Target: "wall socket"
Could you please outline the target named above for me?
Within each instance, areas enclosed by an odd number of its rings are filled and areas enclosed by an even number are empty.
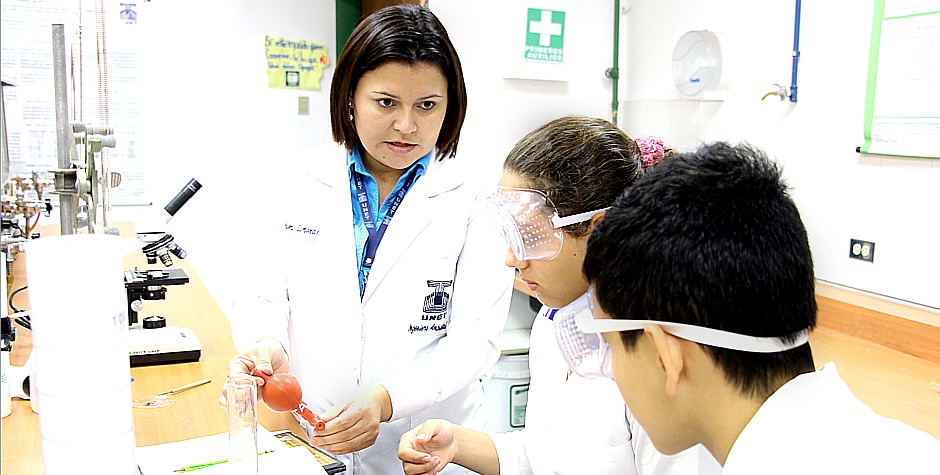
[[[849,257],[852,258],[870,262],[873,262],[875,243],[856,239],[850,239],[850,252]]]

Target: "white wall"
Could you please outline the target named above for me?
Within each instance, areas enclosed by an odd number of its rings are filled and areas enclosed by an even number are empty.
[[[269,167],[271,156],[294,145],[330,141],[328,102],[330,82],[335,61],[335,8],[332,1],[279,0],[262,2],[247,0],[165,0],[140,4],[138,20],[146,36],[143,58],[147,94],[143,108],[146,128],[147,182],[154,205],[151,210],[115,209],[115,220],[128,213],[141,227],[149,227],[163,212],[162,208],[193,176],[205,186],[174,218],[167,229],[189,254],[189,259],[222,307],[231,301],[232,284],[249,276],[237,275],[250,260],[265,258],[267,251],[265,244],[254,239],[252,209],[285,206],[278,193],[280,177],[293,171]],[[327,45],[331,63],[324,73],[319,92],[268,88],[264,47],[265,36],[311,41]],[[298,96],[310,97],[311,116],[298,116]]]
[[[790,86],[795,2],[789,1],[752,2],[740,0],[708,1],[678,0],[669,2],[635,1],[622,19],[628,64],[638,66],[627,70],[622,118],[625,129],[633,134],[656,133],[680,148],[690,148],[702,141],[750,141],[780,160],[809,232],[818,279],[920,305],[940,308],[940,254],[934,251],[940,232],[940,160],[866,156],[854,153],[861,142],[873,1],[804,2],[802,6],[797,103],[781,102],[773,96],[762,102],[761,97],[778,83]],[[735,60],[733,82],[723,103],[680,102],[672,84],[671,51],[682,32],[704,28],[726,34]],[[876,242],[874,263],[849,259],[849,241],[852,237]]]
[[[248,277],[238,274],[239,262],[265,258],[266,244],[253,239],[252,216],[243,214],[262,200],[271,207],[290,205],[278,202],[278,175],[292,171],[265,168],[266,150],[289,148],[291,144],[312,143],[330,140],[328,104],[331,67],[326,70],[322,92],[297,92],[268,89],[264,72],[263,41],[265,34],[327,43],[335,64],[334,2],[330,1],[224,2],[187,2],[168,0],[146,4],[156,17],[149,19],[163,30],[146,53],[148,89],[147,120],[151,169],[147,169],[155,210],[117,210],[115,220],[121,220],[119,213],[130,214],[137,222],[149,221],[192,176],[205,186],[171,222],[169,230],[189,253],[190,260],[223,309],[231,301],[234,281]],[[432,8],[445,25],[461,55],[471,102],[459,146],[459,159],[480,162],[479,172],[497,178],[504,157],[519,138],[544,122],[569,112],[610,118],[610,81],[603,72],[612,65],[612,9],[578,8],[571,24],[584,35],[571,40],[580,46],[574,58],[571,82],[504,79],[491,60],[505,42],[493,26],[494,12],[499,12],[505,3],[493,0],[480,2],[434,2]],[[311,117],[296,116],[296,96],[311,96]],[[214,74],[223,75],[220,81],[207,80]]]
[[[484,0],[472,2],[448,1],[431,1],[431,9],[440,18],[459,53],[465,74],[469,98],[468,113],[459,144],[459,159],[479,160],[486,163],[486,172],[492,171],[498,176],[503,160],[516,142],[539,125],[565,114],[580,114],[611,119],[611,80],[605,77],[605,71],[612,66],[613,30],[612,1],[567,1],[569,12],[566,26],[579,36],[565,35],[565,54],[571,61],[571,79],[567,81],[551,81],[502,78],[504,73],[500,60],[503,50],[507,48],[509,32],[504,28],[509,19],[503,17],[515,0]],[[525,16],[516,23],[524,25]],[[517,43],[510,47],[521,48]]]
[[[780,160],[810,233],[818,279],[940,309],[940,255],[932,244],[940,235],[937,205],[940,201],[940,161],[860,156],[853,149],[861,144],[872,0],[803,3],[798,103],[759,99],[777,83],[790,85],[794,1],[693,0],[653,1],[625,1],[621,21],[621,123],[630,135],[655,134],[683,150],[707,140],[748,140]],[[193,176],[206,186],[171,223],[172,231],[219,302],[225,306],[239,262],[265,257],[265,245],[252,239],[252,217],[245,214],[247,202],[278,206],[278,174],[291,172],[263,167],[274,146],[329,140],[328,95],[330,67],[319,92],[292,92],[266,88],[262,42],[265,35],[314,40],[328,45],[334,62],[334,7],[331,1],[230,2],[165,0],[148,4],[165,30],[149,51],[149,125],[152,155],[150,177],[157,211]],[[573,30],[566,52],[575,62],[569,81],[505,80],[494,58],[506,43],[500,27],[505,1],[460,2],[442,0],[431,2],[431,9],[442,19],[461,55],[471,101],[459,148],[459,159],[480,161],[480,173],[496,175],[507,152],[526,132],[559,115],[574,113],[610,118],[611,84],[603,72],[612,65],[613,0],[574,1]],[[704,103],[679,100],[672,83],[671,56],[675,42],[684,31],[704,28],[726,34],[737,64],[725,102]],[[848,259],[850,237],[876,242],[874,264]],[[297,117],[297,95],[310,96],[312,116]],[[220,74],[219,82],[206,79]]]

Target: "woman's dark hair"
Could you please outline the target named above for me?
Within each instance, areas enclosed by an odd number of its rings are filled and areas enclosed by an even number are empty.
[[[426,63],[438,66],[446,79],[448,87],[447,108],[436,146],[438,160],[455,156],[460,132],[466,113],[467,102],[465,85],[460,61],[444,27],[438,19],[426,8],[408,4],[401,4],[387,7],[377,11],[366,18],[355,28],[338,59],[332,80],[330,103],[332,133],[334,141],[344,145],[350,152],[358,143],[358,136],[350,113],[352,98],[360,79],[365,73],[375,69],[388,62],[400,62],[412,65]]]

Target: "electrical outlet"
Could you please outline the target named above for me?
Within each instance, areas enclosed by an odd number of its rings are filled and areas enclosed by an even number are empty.
[[[310,116],[310,98],[307,96],[298,96],[298,115],[303,116]]]
[[[852,258],[870,262],[873,262],[875,243],[856,239],[850,239],[850,252],[849,257]]]

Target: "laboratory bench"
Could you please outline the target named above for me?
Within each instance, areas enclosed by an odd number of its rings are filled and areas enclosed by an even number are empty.
[[[132,409],[137,446],[147,446],[228,432],[227,414],[219,399],[230,359],[236,353],[228,320],[192,267],[183,259],[174,259],[173,267],[183,269],[190,279],[187,284],[168,286],[165,300],[147,300],[140,315],[164,315],[168,325],[192,329],[201,343],[201,355],[197,362],[132,367],[129,372],[133,378],[131,389],[133,399],[147,397],[205,379],[211,379],[210,383],[173,395],[174,402],[166,407]],[[1,474],[43,474],[43,467],[38,414],[31,411],[30,401],[13,398],[11,415],[2,419],[0,448],[2,455]],[[259,403],[259,423],[271,431],[289,429],[298,435],[305,433],[290,413],[276,413]],[[17,327],[17,338],[12,344],[11,365],[21,366],[26,363],[31,347],[30,331]],[[27,284],[25,266],[29,253],[20,253],[14,262],[12,291]],[[165,269],[162,264],[148,265],[144,253],[136,252],[124,257],[124,269]],[[76,354],[75,371],[89,371],[87,390],[94,391],[93,362],[84,361]],[[28,308],[27,290],[16,296],[14,302],[17,308]],[[121,235],[129,237],[135,236],[131,225],[120,225]],[[43,236],[53,235],[58,226],[48,226],[41,230]],[[81,428],[76,428],[76,435],[81,437]]]

